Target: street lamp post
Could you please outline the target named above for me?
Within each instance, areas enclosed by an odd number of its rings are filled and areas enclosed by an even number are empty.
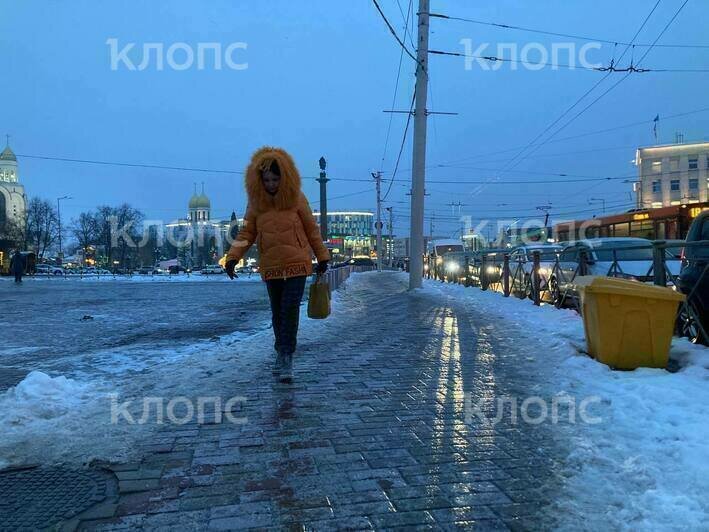
[[[327,242],[329,237],[328,233],[327,214],[328,211],[327,206],[327,183],[329,180],[326,173],[326,161],[324,157],[319,158],[320,175],[317,180],[320,184],[320,219],[321,237],[323,241]]]
[[[72,199],[71,196],[66,195],[61,197],[57,198],[57,208],[58,226],[59,248],[59,258],[61,262],[63,260],[62,237],[61,215],[60,212],[60,201],[63,200]]]

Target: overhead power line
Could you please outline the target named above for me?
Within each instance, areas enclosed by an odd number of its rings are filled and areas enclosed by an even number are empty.
[[[378,4],[377,0],[372,0],[377,10],[387,26],[389,30],[392,34],[398,43],[407,54],[418,64],[418,60],[414,54],[407,48],[405,44],[400,38],[382,10]]]
[[[435,13],[429,13],[430,17],[466,22],[481,25],[490,26],[551,36],[562,37],[601,43],[625,46],[633,45],[640,48],[650,47],[677,48],[704,49],[709,49],[709,45],[681,44],[665,44],[661,45],[649,44],[635,44],[622,41],[561,32],[555,32],[515,25],[498,23]]]
[[[100,165],[128,167],[181,171],[230,174],[243,174],[243,171],[216,169],[212,169],[189,167],[169,166],[153,164],[139,163],[132,163],[109,161],[81,159],[47,156],[24,154],[17,154],[17,156],[32,159],[49,160],[65,162]]]
[[[546,140],[535,146],[538,140],[543,138],[545,134],[554,128],[557,124],[610,76],[612,72],[607,72],[604,76],[595,83],[585,92],[570,106],[543,130],[537,135],[521,150],[513,156],[505,167],[505,169],[513,168],[521,163],[525,157],[532,153],[528,151],[530,148],[537,149],[559,133],[563,128],[567,126],[577,118],[583,112],[598,101],[600,97],[595,100],[580,113],[576,115],[561,128],[556,130]],[[619,58],[618,61],[622,60],[645,26],[652,15],[660,4],[661,0],[657,0],[653,7],[646,16],[631,40],[631,44],[626,46]],[[617,86],[617,85],[630,74],[626,74],[619,82],[615,84],[607,91],[601,95],[601,97]],[[610,63],[615,63],[613,59]]]
[[[398,92],[404,49],[402,48],[400,54],[392,102],[392,109],[396,108],[396,99]],[[413,100],[412,105],[408,115],[401,145],[397,158],[393,175],[396,175],[396,171],[398,168],[404,144],[406,139],[412,110],[413,110]],[[390,113],[386,135],[384,149],[381,161],[381,165],[384,166],[386,155],[393,119],[394,113]],[[405,35],[408,34],[409,17],[412,6],[412,0],[409,0],[409,3],[405,20]],[[384,197],[385,200],[391,189],[391,182]],[[401,11],[401,7],[398,0],[396,1]],[[402,10],[402,17],[404,16]]]
[[[559,128],[545,141],[533,147],[533,150],[526,155],[531,154],[545,144],[568,126],[606,95],[613,90],[630,76],[633,72],[629,72],[593,100],[585,107]],[[652,50],[654,46],[664,34],[690,0],[685,0],[655,39],[652,46],[648,48],[636,64],[639,66],[642,62]],[[660,0],[657,1],[656,8]]]
[[[561,185],[569,183],[611,181],[627,179],[637,177],[634,173],[633,175],[602,177],[585,178],[575,179],[553,180],[525,180],[511,181],[507,180],[503,182],[491,182],[488,180],[467,180],[459,178],[445,180],[427,179],[427,183],[452,184],[477,184],[496,185],[503,186],[508,185],[531,184],[559,184]],[[371,182],[371,180],[355,178],[329,178],[334,181],[365,182]],[[409,179],[395,179],[391,181],[397,182],[410,183]]]
[[[612,62],[609,66],[599,67],[593,67],[560,63],[525,61],[525,60],[500,57],[496,56],[485,56],[438,50],[429,50],[430,54],[468,58],[485,60],[491,62],[508,62],[512,63],[546,68],[550,67],[555,69],[560,68],[571,70],[579,70],[614,73],[654,73],[658,72],[663,73],[704,73],[709,72],[709,69],[704,69],[678,68],[680,69],[666,68],[657,69],[649,68],[642,68],[632,64],[624,68],[616,67]]]
[[[387,198],[390,192],[396,176],[398,169],[405,144],[410,124],[411,117],[413,113],[415,98],[415,94],[412,99],[404,131],[403,133],[399,151],[391,179],[386,192],[383,198],[383,202]]]
[[[438,50],[429,50],[429,54],[460,57],[485,60],[491,62],[508,62],[518,64],[557,68],[562,68],[572,70],[578,70],[597,71],[600,69],[596,67],[588,67],[564,64],[562,63],[536,62],[493,56],[483,56],[458,52],[454,52]]]

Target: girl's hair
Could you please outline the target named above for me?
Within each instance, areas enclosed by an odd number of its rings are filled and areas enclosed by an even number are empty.
[[[277,176],[281,177],[281,171],[279,165],[275,159],[268,163],[264,164],[261,170],[261,178],[263,178],[263,174],[267,171],[269,171]]]

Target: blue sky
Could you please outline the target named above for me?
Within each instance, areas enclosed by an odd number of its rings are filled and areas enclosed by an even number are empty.
[[[124,2],[0,0],[0,68],[5,82],[0,85],[0,132],[12,134],[11,145],[17,154],[242,171],[252,151],[264,144],[281,145],[293,154],[303,176],[316,176],[321,154],[328,159],[331,198],[330,209],[374,209],[374,195],[370,171],[393,169],[406,119],[404,114],[394,115],[385,161],[381,162],[392,100],[400,50],[370,1],[184,1]],[[456,183],[428,183],[427,217],[436,212],[435,233],[453,233],[459,226],[448,203],[463,202],[462,213],[478,218],[490,216],[530,216],[538,205],[552,203],[552,217],[586,218],[601,210],[600,203],[588,205],[588,198],[605,198],[609,211],[629,208],[631,185],[620,180],[556,185],[534,183],[479,186],[463,182],[499,177],[499,182],[557,179],[560,173],[588,176],[633,176],[634,147],[653,143],[651,124],[546,144],[508,172],[499,173],[520,147],[528,143],[604,74],[581,70],[513,70],[506,64],[496,71],[465,70],[463,58],[431,56],[429,109],[460,113],[429,118],[428,179]],[[215,218],[243,212],[245,200],[241,175],[88,165],[20,157],[21,175],[30,195],[52,199],[69,193],[74,199],[63,203],[63,217],[70,218],[99,204],[131,203],[152,218],[170,220],[184,215],[194,182],[205,182]],[[666,121],[662,117],[707,107],[707,73],[634,73],[556,136],[560,138],[659,117],[660,142],[672,141],[677,130],[689,141],[708,138],[709,111]],[[596,0],[590,10],[588,2],[500,0],[486,3],[431,0],[432,12],[628,42],[656,0]],[[143,43],[186,44],[247,42],[248,48],[234,53],[235,60],[248,62],[248,69],[157,70],[153,63],[143,71],[111,70],[109,38],[136,45],[130,56],[137,65]],[[498,43],[540,43],[550,50],[553,42],[582,42],[436,18],[431,24],[430,48],[463,53],[462,38],[491,43],[485,55],[495,55]],[[709,44],[705,33],[709,2],[690,0],[659,43]],[[649,68],[709,68],[709,49],[653,49],[642,65]],[[394,206],[396,234],[407,234],[411,149],[408,141],[387,205]],[[684,0],[663,0],[635,42],[652,42]],[[407,109],[413,90],[413,61],[404,55],[396,108]],[[395,0],[379,2],[398,32],[403,36],[403,19]],[[613,54],[612,44],[589,54],[589,58],[606,63]],[[305,178],[304,189],[313,202],[318,199],[316,181]],[[624,74],[612,74],[593,94],[600,94]],[[436,166],[463,159],[455,168]],[[410,2],[398,0],[405,11]]]

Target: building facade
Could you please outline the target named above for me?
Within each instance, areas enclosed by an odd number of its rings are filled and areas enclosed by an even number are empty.
[[[19,168],[16,157],[8,145],[0,154],[0,269],[4,269],[6,263],[8,263],[11,250],[17,246],[17,239],[24,229],[27,200],[25,188],[20,182]]]
[[[703,202],[708,201],[709,183],[709,142],[699,142],[654,146],[639,148],[636,154],[636,164],[639,170],[639,181],[636,185],[637,203],[638,208],[657,208]]]
[[[329,242],[332,254],[336,256],[349,257],[365,255],[369,256],[375,247],[373,225],[373,213],[364,211],[335,211],[327,213],[327,217]],[[320,224],[320,212],[314,212],[317,223]]]

